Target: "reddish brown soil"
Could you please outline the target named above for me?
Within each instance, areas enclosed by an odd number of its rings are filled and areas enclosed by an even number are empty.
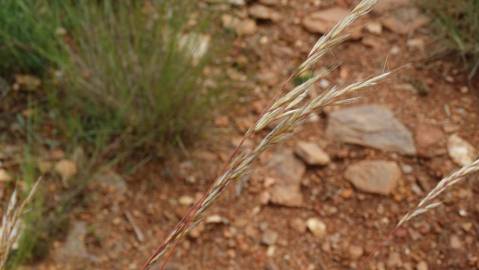
[[[294,138],[276,149],[292,148],[296,141],[301,139],[319,142],[332,158],[332,163],[326,167],[309,167],[303,181],[302,191],[306,201],[303,208],[291,208],[260,204],[260,194],[264,189],[264,166],[272,152],[263,155],[245,188],[239,194],[232,185],[209,212],[227,218],[228,224],[207,224],[195,235],[187,237],[176,250],[169,269],[373,269],[359,266],[373,250],[375,246],[383,241],[401,216],[415,205],[422,195],[413,192],[412,186],[418,183],[425,189],[433,187],[441,178],[457,168],[448,155],[444,144],[433,157],[409,157],[358,146],[337,143],[325,135],[327,112],[320,112],[318,121],[305,124]],[[319,36],[306,32],[297,19],[319,8],[306,1],[274,8],[283,15],[282,21],[261,23],[256,34],[237,39],[231,53],[230,66],[249,75],[247,82],[240,83],[247,93],[235,109],[225,111],[229,121],[223,124],[220,118],[207,139],[189,150],[190,156],[167,164],[151,162],[132,176],[126,176],[129,190],[121,197],[107,187],[92,186],[88,189],[86,204],[71,213],[72,220],[85,220],[92,230],[87,240],[89,252],[97,257],[97,262],[61,265],[52,258],[37,265],[33,269],[140,269],[145,260],[178,221],[187,208],[178,205],[178,197],[185,195],[198,197],[214,179],[226,158],[242,135],[244,126],[252,124],[259,111],[276,92],[272,85],[278,85],[304,57]],[[414,133],[417,127],[428,124],[443,129],[446,139],[451,126],[457,126],[458,134],[473,145],[479,145],[479,100],[477,91],[470,88],[466,94],[459,90],[468,83],[453,63],[443,60],[427,64],[420,60],[428,55],[432,40],[429,30],[421,29],[408,35],[399,35],[385,29],[381,35],[375,35],[363,30],[361,37],[373,40],[374,49],[359,40],[349,41],[326,58],[322,64],[342,63],[341,67],[328,77],[329,81],[341,84],[381,72],[385,63],[391,70],[401,66],[389,80],[363,93],[359,103],[385,105]],[[479,184],[471,178],[442,196],[445,205],[418,218],[396,233],[394,240],[381,249],[379,254],[371,260],[378,270],[383,262],[387,269],[415,269],[420,260],[426,262],[430,269],[479,269]],[[412,166],[412,173],[404,174],[400,185],[391,196],[370,195],[356,190],[342,175],[349,164],[366,159],[385,159]],[[307,231],[300,234],[289,225],[291,219],[297,217],[304,219],[317,216],[327,224],[328,236],[323,240],[317,239]],[[431,89],[425,96],[397,87],[412,79],[424,82]],[[268,254],[268,246],[261,243],[264,228],[277,232],[279,236],[272,254]],[[146,238],[142,243],[136,237],[131,224],[124,216],[128,211]],[[418,37],[426,42],[425,50],[407,47],[407,40]],[[364,255],[358,259],[350,258],[350,246],[364,247]],[[392,254],[399,254],[402,267],[387,267]],[[370,14],[357,25],[380,19],[381,14]],[[462,244],[459,248],[453,249],[449,240],[457,236]],[[389,53],[394,45],[400,48],[398,55]],[[242,14],[243,7],[226,12]],[[196,183],[188,183],[186,176],[196,178]],[[62,243],[56,243],[52,254],[62,247]],[[445,111],[445,105],[449,107],[450,115]]]

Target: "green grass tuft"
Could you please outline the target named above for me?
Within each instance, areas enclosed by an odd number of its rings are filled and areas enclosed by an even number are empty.
[[[419,0],[420,5],[435,18],[437,28],[442,35],[446,47],[453,50],[459,54],[467,65],[472,77],[477,71],[479,67],[479,1],[475,0],[438,1],[434,0]]]
[[[193,7],[190,1],[169,1],[146,8],[137,2],[128,1],[121,5],[114,5],[112,1],[105,0],[102,5],[80,4],[74,11],[76,16],[84,19],[68,33],[74,38],[69,53],[71,61],[64,68],[63,91],[59,92],[61,113],[69,115],[65,126],[67,134],[76,141],[94,143],[115,138],[130,149],[145,146],[149,147],[162,143],[170,144],[179,139],[183,140],[196,133],[209,109],[212,91],[207,91],[202,85],[202,71],[207,59],[201,50],[210,48],[209,38],[188,29],[188,15]]]
[[[57,35],[58,30],[61,26],[59,13],[61,0],[49,1],[41,0],[37,1],[15,0],[2,0],[0,3],[0,71],[3,75],[13,71],[24,71],[36,73],[42,73],[46,67],[53,65],[59,65],[65,61],[67,56],[62,44],[61,37]]]

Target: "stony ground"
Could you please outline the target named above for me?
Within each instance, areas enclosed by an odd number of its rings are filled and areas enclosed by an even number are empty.
[[[294,138],[262,156],[248,181],[232,186],[213,208],[205,222],[196,228],[176,250],[168,269],[399,269],[479,269],[479,186],[473,177],[445,194],[443,206],[415,220],[397,232],[367,267],[362,265],[377,245],[384,240],[400,218],[444,176],[475,158],[476,152],[473,146],[479,144],[479,98],[474,83],[470,84],[454,65],[446,61],[425,61],[435,40],[428,29],[428,19],[406,1],[383,0],[375,11],[354,25],[350,40],[324,59],[322,65],[341,63],[340,67],[321,79],[313,95],[334,84],[343,85],[381,72],[384,68],[397,69],[393,77],[362,94],[362,98],[354,104],[330,107],[312,116]],[[230,4],[207,3],[223,13],[220,24],[238,35],[230,54],[226,73],[237,89],[246,93],[237,103],[236,108],[216,117],[211,136],[197,148],[189,149],[189,157],[164,164],[149,163],[135,175],[121,177],[111,172],[103,175],[90,188],[84,205],[71,213],[73,221],[67,238],[55,244],[49,259],[30,268],[35,269],[139,269],[146,258],[184,214],[187,208],[206,190],[245,131],[277,92],[277,87],[304,58],[315,40],[345,14],[353,1],[281,0],[235,1]],[[211,72],[223,72],[212,68]]]

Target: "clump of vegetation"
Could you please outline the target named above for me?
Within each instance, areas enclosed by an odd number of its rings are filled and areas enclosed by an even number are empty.
[[[476,74],[479,64],[479,1],[474,0],[441,1],[429,0],[420,0],[421,5],[435,18],[438,28],[443,35],[446,47],[453,50],[461,55],[471,73],[471,77]]]
[[[68,114],[65,130],[69,138],[79,142],[102,144],[113,139],[120,142],[121,151],[139,147],[156,145],[160,143],[172,144],[195,135],[209,109],[209,105],[215,92],[202,87],[202,71],[206,63],[210,37],[198,33],[197,25],[192,32],[188,27],[192,6],[191,1],[168,1],[161,3],[146,5],[141,1],[127,1],[120,5],[113,1],[105,0],[99,5],[82,2],[70,11],[71,16],[83,18],[65,34],[73,39],[68,49],[70,60],[63,70],[60,97],[58,104],[60,118]]]
[[[8,75],[9,72],[18,71],[40,73],[44,71],[46,67],[63,63],[66,59],[66,53],[63,49],[61,38],[57,35],[61,24],[59,13],[62,1],[45,1],[3,0],[0,3],[0,73]]]

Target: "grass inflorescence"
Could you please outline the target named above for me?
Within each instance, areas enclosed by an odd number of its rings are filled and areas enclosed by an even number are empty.
[[[391,73],[385,72],[368,80],[358,82],[342,88],[332,87],[311,100],[307,99],[309,93],[320,76],[313,76],[283,95],[275,99],[269,108],[268,107],[254,125],[249,128],[240,144],[233,153],[228,161],[222,174],[216,179],[211,187],[200,200],[196,202],[152,255],[145,264],[144,269],[152,269],[157,265],[164,269],[169,256],[176,245],[184,235],[202,220],[206,212],[224,191],[231,182],[240,180],[247,175],[255,160],[265,151],[288,138],[294,133],[297,127],[304,123],[304,119],[314,111],[329,105],[350,101],[342,96],[376,84]],[[349,15],[339,22],[325,35],[321,37],[313,47],[305,61],[297,68],[283,86],[298,76],[313,68],[324,55],[346,39],[347,35],[342,33],[345,29],[360,17],[368,13],[377,1],[373,0],[363,0],[353,9]],[[274,125],[271,130],[261,137],[258,143],[249,149],[241,149],[242,143],[249,137],[257,134],[267,126]]]

